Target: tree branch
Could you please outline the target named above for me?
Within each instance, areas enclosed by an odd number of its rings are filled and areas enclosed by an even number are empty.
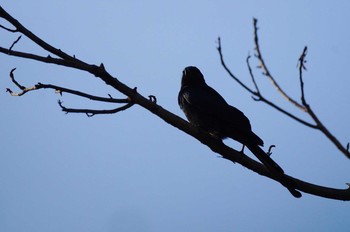
[[[303,105],[306,110],[307,114],[311,117],[316,124],[316,128],[319,130],[334,144],[346,157],[350,159],[350,154],[347,143],[346,147],[342,145],[336,137],[327,129],[314,112],[311,107],[307,102],[305,96],[304,89],[303,74],[303,70],[306,70],[305,64],[306,62],[305,57],[306,59],[307,51],[307,47],[305,47],[299,59],[299,77],[301,92],[301,100]]]
[[[293,99],[287,94],[284,91],[278,84],[274,78],[271,74],[265,63],[264,58],[263,60],[262,54],[260,50],[259,40],[257,31],[258,31],[257,23],[257,19],[254,18],[253,20],[254,28],[254,33],[255,49],[257,53],[256,56],[260,62],[260,66],[259,67],[263,69],[264,72],[262,73],[267,77],[268,77],[277,90],[281,95],[295,106],[300,109],[304,111],[306,111],[305,107],[304,107],[296,101]]]
[[[107,84],[119,92],[127,96],[128,102],[124,106],[110,110],[100,111],[96,111],[85,109],[80,109],[81,113],[85,113],[89,116],[103,112],[107,113],[123,111],[135,104],[139,105],[165,121],[169,124],[188,134],[207,146],[213,151],[219,154],[224,158],[241,165],[263,176],[279,182],[279,180],[268,171],[264,165],[250,158],[246,155],[227,146],[220,140],[215,139],[211,135],[197,127],[193,126],[186,121],[174,114],[166,110],[156,103],[156,99],[152,94],[148,99],[137,92],[135,88],[131,88],[126,85],[108,73],[103,64],[99,65],[90,65],[55,48],[43,41],[21,25],[19,22],[12,17],[0,7],[0,17],[2,17],[12,24],[20,32],[47,51],[56,55],[61,58],[43,57],[32,54],[11,51],[8,54],[8,49],[0,48],[0,52],[9,55],[14,55],[21,58],[37,60],[38,62],[52,63],[69,67],[87,72],[102,80]],[[286,175],[284,177],[295,184],[295,188],[306,193],[328,198],[342,200],[350,200],[350,192],[349,188],[345,189],[336,189],[324,187],[305,182]],[[18,95],[40,88],[58,89],[60,93],[65,92],[94,100],[107,100],[107,98],[102,98],[74,90],[52,85],[46,85],[40,83],[30,88],[24,88]],[[59,103],[63,111],[80,110],[65,108],[60,101]],[[14,84],[21,88],[19,84]]]
[[[114,109],[108,110],[99,110],[85,109],[81,109],[67,108],[64,106],[63,105],[62,101],[59,100],[58,103],[64,113],[65,112],[66,114],[71,113],[83,113],[90,117],[94,116],[98,114],[114,114],[127,109],[134,105],[133,101],[126,104],[125,105]]]
[[[1,28],[8,31],[14,33],[19,31],[16,29],[11,29],[6,27],[2,25],[0,25],[0,29]]]
[[[279,85],[276,80],[271,74],[267,67],[260,49],[258,34],[257,19],[253,18],[254,32],[254,41],[256,53],[256,57],[260,63],[259,68],[263,68],[263,75],[270,79],[271,83],[277,90],[286,100],[290,102],[296,107],[309,115],[314,122],[314,125],[292,114],[278,106],[263,96],[262,95],[255,80],[254,75],[250,66],[249,60],[250,56],[248,56],[247,61],[248,70],[254,84],[256,91],[254,91],[245,85],[235,76],[231,72],[226,65],[222,53],[221,44],[220,39],[218,49],[220,57],[221,62],[224,68],[233,79],[240,85],[250,93],[254,95],[252,98],[256,101],[261,101],[267,104],[283,114],[284,114],[302,124],[308,127],[319,130],[344,154],[347,158],[350,158],[350,154],[348,144],[344,147],[339,141],[321,122],[318,117],[314,112],[311,107],[307,102],[305,96],[303,77],[303,70],[306,70],[305,63],[306,63],[307,47],[304,47],[303,51],[299,59],[299,78],[301,94],[301,104],[289,96]]]
[[[256,89],[256,91],[255,91],[248,87],[239,80],[230,70],[225,63],[222,51],[221,42],[220,38],[219,37],[217,50],[218,50],[221,62],[222,65],[229,75],[231,77],[240,85],[250,93],[254,96],[251,97],[256,101],[260,101],[265,103],[272,107],[283,114],[303,124],[304,125],[314,129],[316,129],[316,125],[314,125],[290,113],[277,105],[263,96],[260,91],[256,82],[255,83],[255,78],[249,63],[249,55],[247,59],[247,64],[249,72]]]
[[[232,73],[226,64],[223,57],[221,42],[221,38],[219,36],[218,38],[218,44],[217,49],[219,53],[221,63],[224,68],[233,79],[246,90],[252,94],[255,95],[257,95],[258,94],[246,85],[238,78]]]

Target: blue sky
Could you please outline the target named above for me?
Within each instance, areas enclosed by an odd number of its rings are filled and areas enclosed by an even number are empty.
[[[33,92],[20,98],[11,97],[3,91],[8,87],[15,88],[8,78],[9,71],[14,67],[17,80],[28,86],[39,82],[56,84],[102,96],[123,97],[93,76],[70,69],[13,58],[0,55],[1,122],[0,188],[0,231],[274,231],[346,231],[350,225],[348,218],[350,212],[349,203],[325,199],[306,194],[300,199],[295,199],[280,185],[219,157],[197,141],[137,106],[117,115],[97,116],[89,118],[84,115],[66,115],[60,111],[56,100],[61,99],[67,107],[111,107],[66,95],[61,97],[52,91]],[[247,54],[254,54],[252,17],[258,18],[261,47],[270,70],[285,90],[299,100],[297,61],[305,44],[309,47],[305,77],[306,97],[323,122],[345,145],[349,140],[349,79],[347,74],[350,34],[347,28],[350,21],[350,2],[346,1],[274,1],[128,1],[84,1],[4,0],[0,5],[35,33],[51,44],[90,63],[104,63],[109,72],[130,86],[137,86],[140,94],[157,96],[158,104],[183,117],[177,103],[182,68],[191,65],[199,66],[206,78],[207,82],[222,94],[229,103],[240,109],[249,117],[255,132],[268,144],[277,144],[273,157],[291,176],[329,187],[344,188],[349,179],[349,161],[320,133],[300,125],[263,104],[252,101],[250,95],[230,79],[221,66],[216,49],[217,36],[221,36],[224,55],[227,62],[236,75],[251,85],[245,61]],[[284,102],[258,70],[254,70],[262,92],[290,111],[307,119],[303,114]],[[23,37],[15,49],[47,55],[46,53]],[[8,46],[18,37],[0,30],[1,46]],[[226,142],[239,149],[236,143]]]

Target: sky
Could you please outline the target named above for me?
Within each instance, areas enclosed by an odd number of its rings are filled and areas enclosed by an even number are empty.
[[[223,159],[201,143],[137,105],[116,115],[99,115],[89,118],[82,114],[64,114],[56,103],[60,99],[66,107],[108,109],[114,106],[94,102],[65,94],[62,97],[49,90],[33,92],[20,97],[10,97],[5,88],[17,90],[9,78],[9,71],[16,66],[15,77],[22,85],[31,86],[38,82],[55,84],[101,96],[125,97],[98,79],[86,73],[58,66],[0,55],[1,148],[0,159],[0,231],[18,232],[23,231],[119,231],[202,231],[347,231],[350,226],[348,218],[350,207],[348,202],[325,199],[304,193],[302,199],[295,199],[282,186],[243,167]],[[227,101],[245,113],[250,119],[254,132],[264,139],[266,145],[275,144],[273,157],[289,175],[313,183],[335,188],[346,188],[345,183],[350,182],[350,160],[343,155],[319,132],[303,126],[261,103],[257,102],[228,76],[221,65],[216,48],[219,35],[226,61],[232,71],[246,83],[252,86],[245,60],[248,54],[254,54],[253,31],[253,18],[258,18],[260,45],[267,65],[281,86],[295,99],[300,100],[297,61],[305,45],[309,48],[304,76],[306,98],[322,121],[344,145],[349,141],[349,79],[347,75],[350,34],[348,27],[350,20],[350,1],[344,1],[225,1],[87,1],[1,0],[0,5],[30,30],[52,45],[89,63],[98,65],[102,62],[110,73],[145,96],[154,95],[161,106],[184,118],[177,104],[177,99],[182,71],[185,66],[195,65],[202,71],[208,83],[224,96]],[[259,69],[253,68],[254,73],[263,94],[290,111],[306,120],[311,120],[280,97]],[[48,55],[25,37],[14,49]],[[1,46],[8,48],[18,36],[1,30]],[[240,150],[239,145],[231,141],[224,142]],[[252,67],[258,66],[258,61],[252,58]],[[0,24],[8,25],[1,19]]]

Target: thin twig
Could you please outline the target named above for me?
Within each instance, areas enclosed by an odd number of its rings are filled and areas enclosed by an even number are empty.
[[[257,19],[254,18],[253,20],[254,28],[254,39],[256,54],[257,59],[260,61],[260,66],[263,70],[264,71],[263,74],[268,77],[279,93],[290,102],[298,108],[304,111],[306,111],[305,107],[303,106],[293,99],[287,94],[284,91],[278,84],[277,82],[271,74],[265,63],[264,58],[263,60],[262,54],[260,48],[258,34]]]
[[[17,30],[23,34],[35,43],[47,51],[51,52],[52,53],[65,60],[75,60],[75,58],[63,52],[59,49],[55,48],[44,41],[38,37],[26,28],[18,21],[9,14],[0,6],[0,17],[4,18],[5,19],[14,26]]]
[[[230,70],[227,66],[224,60],[222,51],[221,40],[219,36],[218,38],[218,43],[217,50],[218,50],[221,62],[222,65],[229,75],[238,83],[245,89],[252,94],[256,95],[255,94],[255,93],[252,89],[247,86],[236,77]]]
[[[149,100],[156,104],[157,103],[157,99],[156,96],[152,95],[147,96],[149,97]]]
[[[251,68],[249,60],[250,60],[251,56],[249,54],[246,59],[246,62],[248,67],[249,73],[251,77],[253,83],[255,87],[256,91],[258,95],[261,95],[260,91],[256,82],[255,79],[254,75]]]
[[[14,72],[16,69],[17,68],[13,68],[10,72],[10,76],[11,80],[19,89],[24,90],[25,88],[25,87],[21,85],[16,81],[14,76]]]
[[[337,138],[327,129],[314,112],[311,107],[307,102],[305,96],[304,89],[303,74],[303,70],[306,70],[305,64],[306,62],[305,57],[306,59],[307,51],[307,47],[305,46],[301,55],[299,59],[299,77],[301,93],[301,101],[306,110],[307,114],[311,117],[316,124],[316,129],[319,129],[336,147],[348,158],[350,158],[350,154],[348,148],[343,146]]]
[[[255,87],[257,90],[255,91],[251,89],[245,85],[234,75],[232,73],[228,67],[227,67],[223,57],[221,44],[220,37],[218,40],[218,45],[217,49],[219,53],[221,62],[224,68],[231,77],[245,89],[254,96],[251,97],[256,101],[260,101],[265,103],[272,107],[291,118],[303,124],[304,125],[314,129],[316,129],[316,126],[294,115],[283,109],[274,103],[263,96],[262,95],[259,89],[252,72],[249,61],[248,57],[247,62],[248,69],[253,80]]]
[[[15,68],[10,71],[10,77],[12,81],[18,88],[22,90],[21,92],[15,93],[12,90],[8,88],[5,90],[8,92],[13,96],[21,96],[30,91],[32,91],[42,89],[53,89],[58,93],[61,95],[64,93],[66,93],[82,97],[87,98],[91,100],[110,103],[130,103],[131,100],[128,98],[123,99],[119,99],[113,98],[109,93],[108,96],[110,97],[102,97],[89,94],[79,91],[59,86],[56,85],[39,83],[35,85],[30,87],[26,87],[18,83],[14,76],[14,71],[17,69]]]
[[[0,25],[0,29],[1,28],[8,31],[14,33],[19,31],[16,29],[11,29],[6,27],[2,25]]]
[[[11,51],[15,44],[18,43],[22,36],[20,35],[12,44],[9,49]]]
[[[98,114],[114,114],[127,109],[134,105],[134,102],[130,102],[126,104],[125,105],[114,109],[108,110],[101,110],[85,109],[67,108],[64,106],[63,105],[62,101],[59,100],[58,103],[62,110],[64,112],[68,114],[69,113],[83,113],[87,115],[89,117],[91,117]]]
[[[301,101],[305,108],[306,108],[307,103],[306,103],[304,91],[304,84],[302,74],[303,74],[303,70],[306,70],[305,64],[306,60],[305,59],[307,52],[307,46],[305,46],[301,55],[299,59],[299,77],[301,92]]]
[[[109,97],[102,97],[89,94],[79,91],[62,87],[60,86],[49,84],[45,84],[39,83],[35,85],[36,89],[53,89],[62,95],[62,93],[67,93],[78,96],[90,99],[91,100],[103,102],[114,103],[129,103],[130,101],[130,99],[129,98],[121,99],[112,98],[110,94]]]

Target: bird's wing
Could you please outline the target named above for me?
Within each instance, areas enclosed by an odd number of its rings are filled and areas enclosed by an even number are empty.
[[[219,121],[226,136],[230,137],[243,143],[251,142],[255,144],[263,145],[263,141],[256,135],[251,131],[251,127],[249,119],[238,109],[228,104],[221,95],[209,86],[193,87],[183,88],[179,96],[179,102],[181,97],[185,104],[191,105],[191,107],[196,109],[200,114],[205,115],[211,117],[215,120]]]
[[[229,105],[219,93],[212,88],[208,86],[204,87],[198,88],[183,88],[182,95],[185,101],[193,107],[195,107],[203,113],[217,116],[221,119],[225,121],[231,121],[237,120],[248,126],[250,130],[250,124],[248,119],[241,111],[234,107]]]
[[[181,94],[184,100],[190,105],[205,113],[213,114],[214,113],[221,110],[225,109],[228,105],[222,96],[209,86],[205,86],[207,87],[186,87],[182,89]]]

